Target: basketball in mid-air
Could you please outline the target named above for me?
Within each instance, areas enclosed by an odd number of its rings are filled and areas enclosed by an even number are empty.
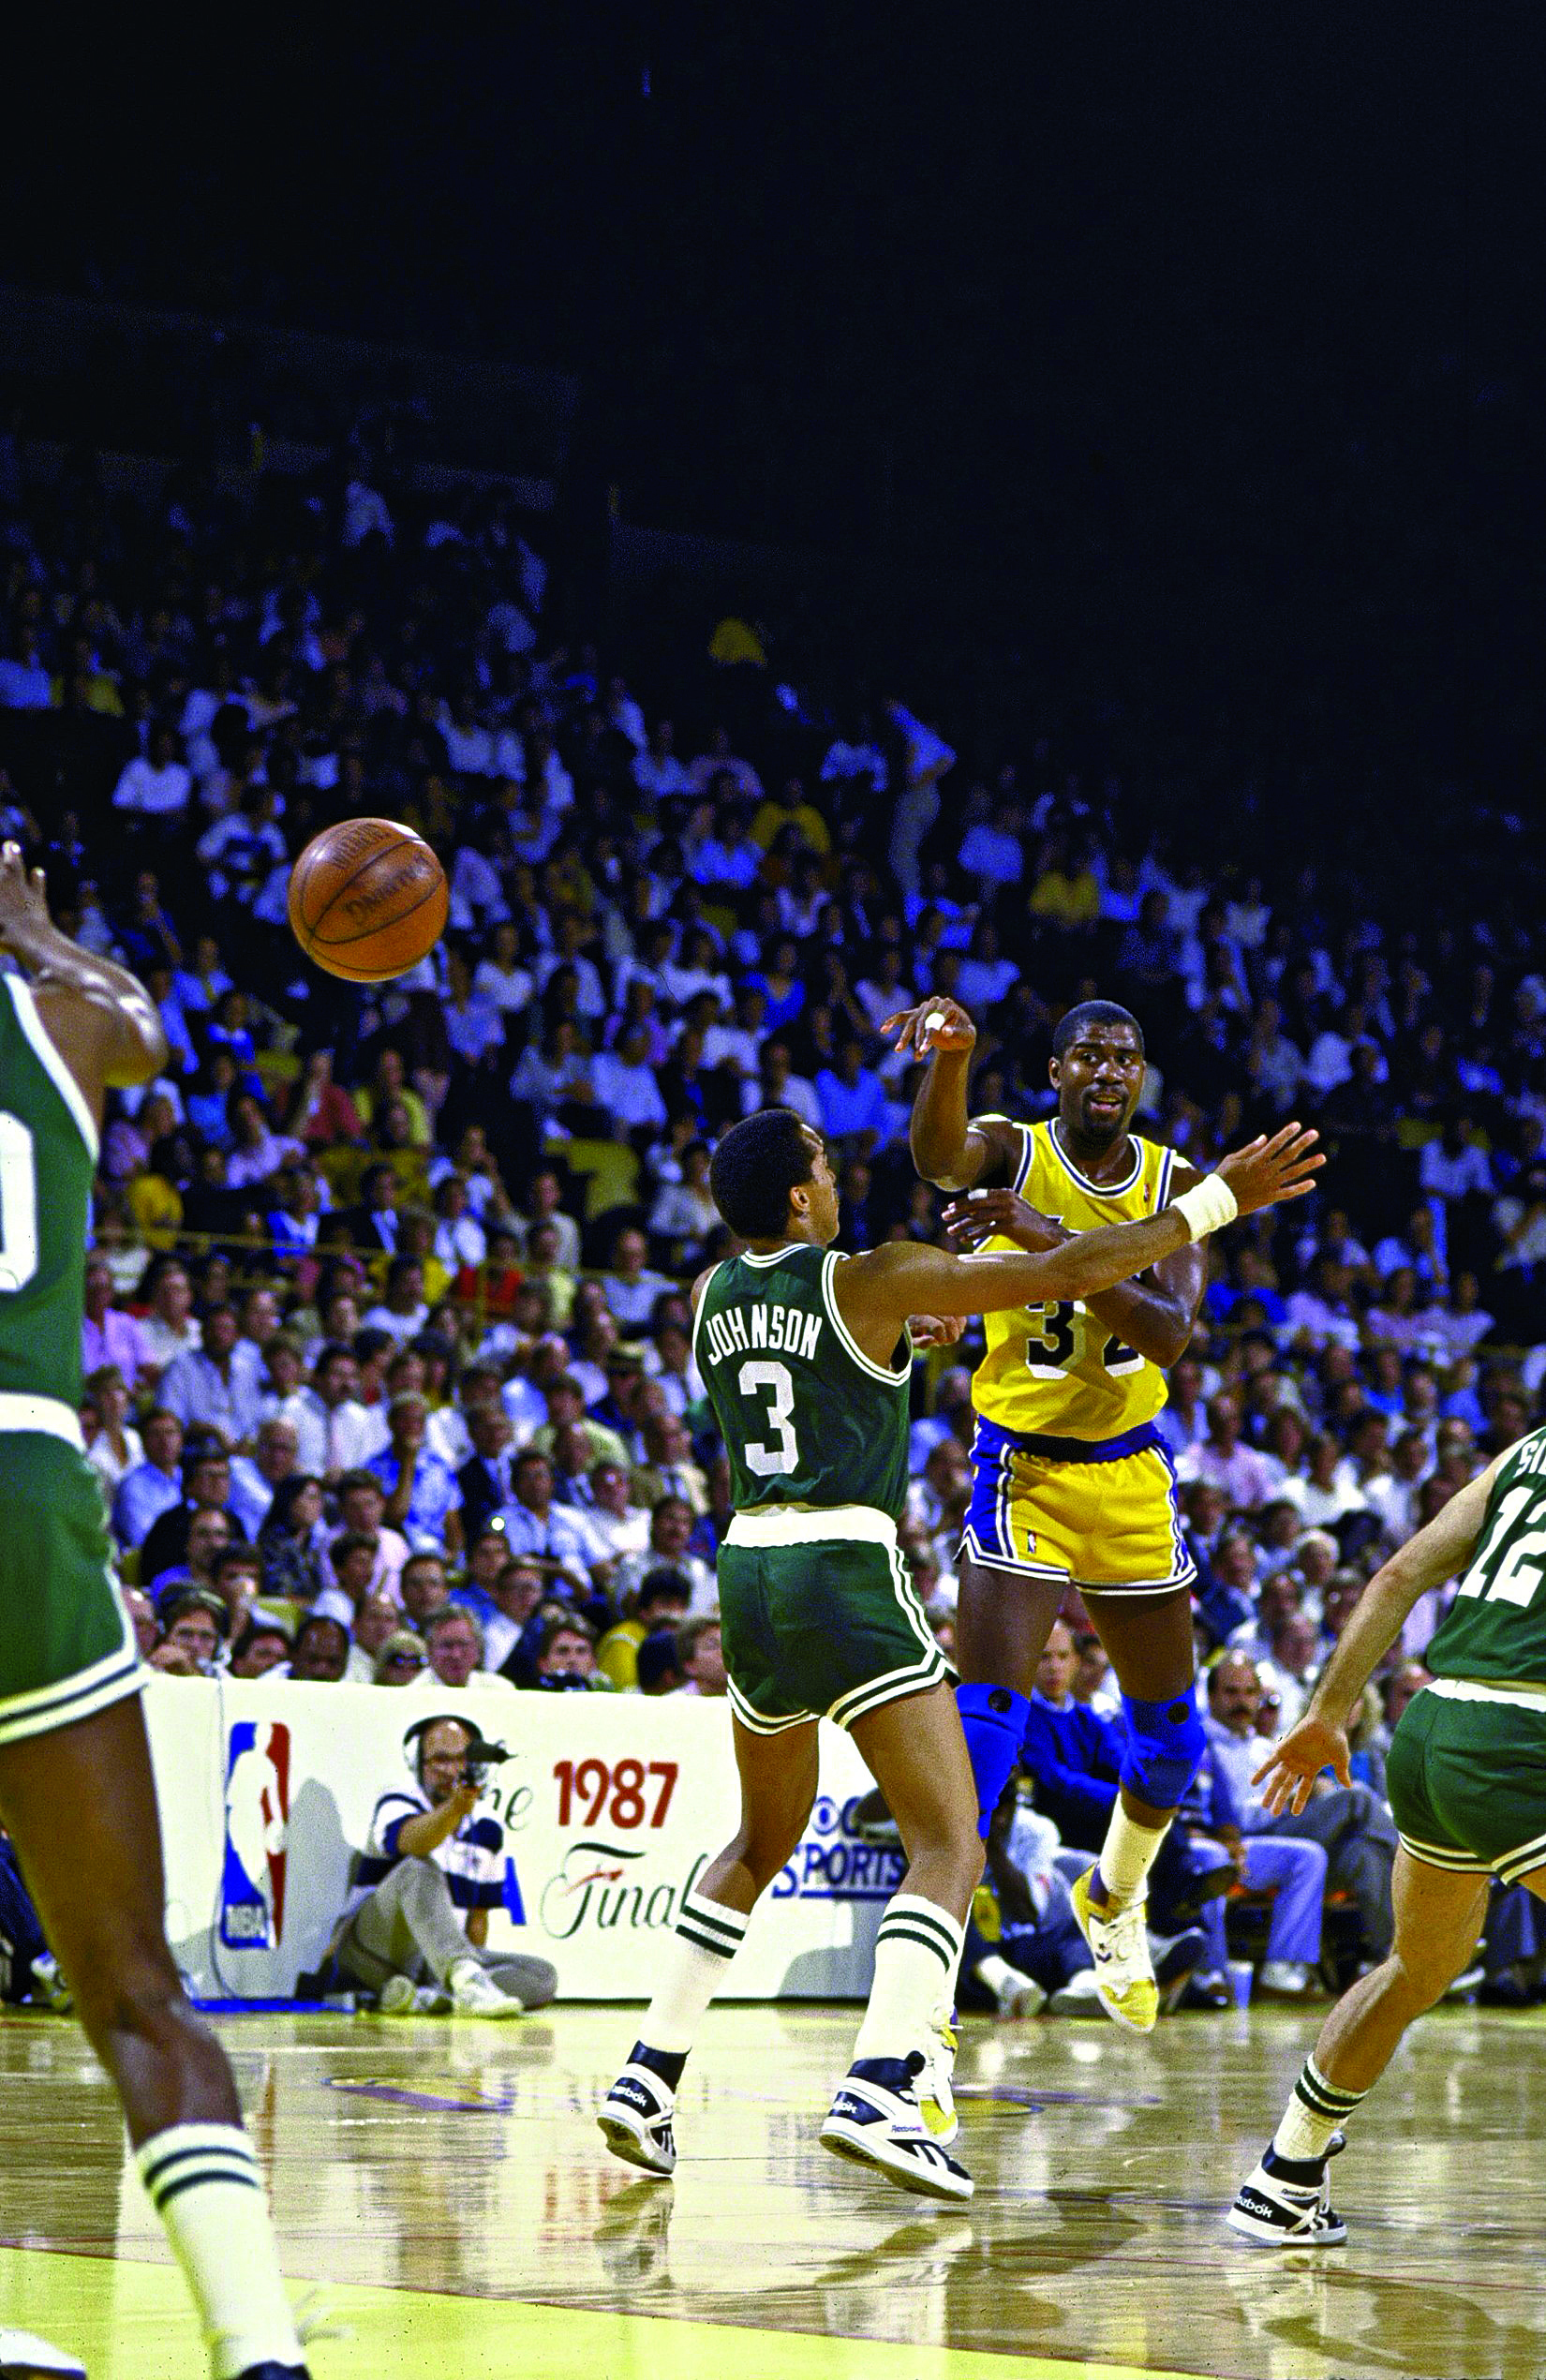
[[[399,976],[419,962],[440,938],[448,915],[448,885],[439,862],[430,846],[414,831],[388,818],[364,817],[344,821],[324,829],[304,849],[291,872],[288,900],[289,923],[305,954],[322,969],[345,980],[375,983]]]

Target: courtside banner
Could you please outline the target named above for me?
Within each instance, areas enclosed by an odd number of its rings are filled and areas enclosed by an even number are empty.
[[[739,1801],[726,1702],[582,1693],[555,1694],[171,1678],[156,1673],[144,1697],[165,1836],[169,1930],[179,1963],[201,1996],[260,2000],[286,1995],[321,1962],[379,1795],[405,1778],[407,1730],[439,1711],[464,1717],[513,1756],[490,1771],[483,1805],[505,1827],[504,1906],[490,1914],[489,1948],[522,1947],[556,1964],[561,1999],[645,2000],[683,1897],[738,1823]],[[755,1913],[726,1996],[758,2000],[861,1998],[869,1989],[878,1916],[901,1878],[901,1856],[857,1841],[853,1807],[871,1780],[848,1737],[823,1726],[821,1789],[803,1842]]]

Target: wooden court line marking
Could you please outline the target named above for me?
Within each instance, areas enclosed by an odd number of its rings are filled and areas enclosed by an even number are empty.
[[[1004,2380],[1011,2366],[1017,2380],[1212,2380],[1210,2375],[1154,2368],[786,2331],[363,2284],[313,2284],[320,2311],[350,2335],[316,2342],[307,2351],[317,2380],[406,2380],[424,2372],[436,2354],[518,2353],[545,2380],[722,2380],[727,2368],[755,2372],[759,2380]],[[180,2276],[173,2266],[45,2250],[0,2249],[0,2297],[7,2317],[85,2357],[93,2380],[163,2380],[170,2330],[188,2341],[189,2371],[199,2368],[196,2331]]]

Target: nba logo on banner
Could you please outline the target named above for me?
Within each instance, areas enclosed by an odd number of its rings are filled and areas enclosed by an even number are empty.
[[[290,1729],[282,1722],[239,1721],[231,1729],[225,1801],[225,1829],[220,1939],[230,1949],[277,1949],[283,1929],[290,1786]]]

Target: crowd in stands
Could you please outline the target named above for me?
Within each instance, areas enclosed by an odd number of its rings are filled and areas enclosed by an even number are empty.
[[[1371,1569],[1541,1413],[1546,1383],[1546,943],[1478,918],[1354,911],[1285,838],[1281,875],[1244,876],[1231,865],[1227,821],[1141,818],[1121,781],[1068,767],[1047,744],[968,758],[899,698],[853,713],[774,677],[750,628],[682,658],[680,687],[635,691],[626,658],[543,632],[546,567],[499,492],[412,497],[364,442],[321,481],[262,486],[252,512],[185,475],[153,500],[106,496],[89,459],[34,487],[12,457],[1,486],[0,828],[45,868],[60,923],[140,973],[164,1019],[171,1057],[160,1080],[112,1100],[87,1270],[83,1419],[145,1656],[164,1671],[531,1690],[723,1694],[713,1580],[729,1482],[692,1355],[690,1279],[727,1245],[706,1185],[715,1137],[764,1103],[785,1103],[825,1132],[840,1163],[846,1247],[938,1232],[939,1198],[915,1178],[906,1137],[914,1077],[880,1028],[916,998],[949,992],[977,1019],[976,1108],[1045,1114],[1049,1026],[1074,998],[1116,997],[1141,1018],[1151,1054],[1138,1126],[1196,1161],[1292,1114],[1319,1125],[1330,1157],[1317,1195],[1227,1234],[1164,1418],[1198,1571],[1197,1638],[1249,1702],[1247,1735],[1289,1724]],[[432,840],[451,880],[448,936],[411,974],[376,990],[305,967],[284,925],[290,863],[325,823],[363,811],[400,816]],[[972,1422],[967,1366],[919,1361],[904,1550],[926,1610],[948,1644]],[[1382,1746],[1444,1604],[1423,1602],[1359,1725],[1360,1788],[1377,1803]],[[1101,1660],[1071,1597],[1076,1676],[1054,1696],[1102,1708]]]

